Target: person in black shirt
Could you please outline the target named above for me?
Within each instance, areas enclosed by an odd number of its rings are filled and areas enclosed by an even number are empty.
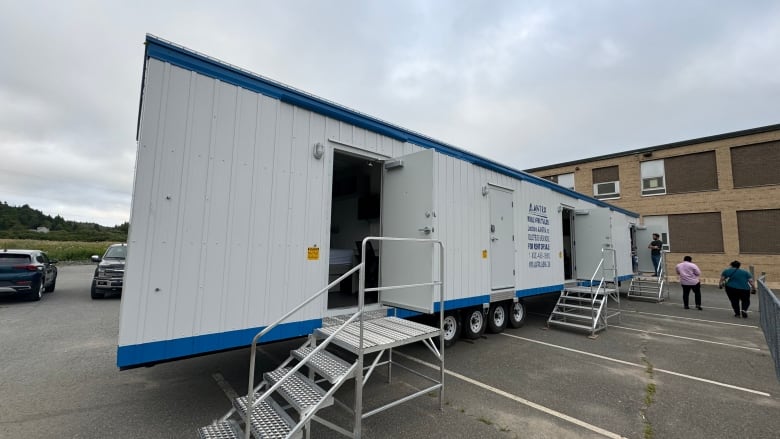
[[[659,268],[661,256],[661,251],[663,244],[658,233],[653,233],[652,235],[653,239],[647,248],[651,250],[651,257],[655,272],[655,276],[659,276]]]

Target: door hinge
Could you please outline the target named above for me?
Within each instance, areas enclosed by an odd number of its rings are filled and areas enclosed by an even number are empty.
[[[513,276],[516,274],[515,269],[513,269]]]
[[[515,237],[513,234],[512,236],[512,240],[514,243],[515,239]]]

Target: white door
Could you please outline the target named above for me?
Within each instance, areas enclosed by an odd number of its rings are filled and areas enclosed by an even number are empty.
[[[492,290],[515,288],[515,261],[513,205],[513,191],[490,185],[489,190],[490,214],[490,252],[491,286]]]
[[[593,276],[598,265],[602,258],[602,248],[613,248],[612,235],[612,221],[611,213],[608,208],[596,207],[586,210],[574,210],[575,217],[574,222],[576,247],[575,245],[576,279],[589,279]],[[613,262],[611,257],[605,258],[606,268],[613,268]]]
[[[383,168],[381,220],[382,235],[386,237],[431,239],[435,237],[436,213],[434,209],[434,150],[426,150],[385,161]],[[439,248],[427,243],[417,243],[384,241],[381,246],[380,261],[381,286],[393,286],[426,283],[434,281],[433,254],[438,254]],[[406,309],[427,313],[433,312],[434,289],[431,285],[418,287],[381,291],[379,297],[381,303]]]
[[[652,234],[657,233],[661,235],[661,239],[664,243],[664,249],[669,251],[668,222],[668,217],[664,215],[660,216],[647,216],[643,217],[643,227],[641,226],[636,228],[636,239],[637,253],[639,260],[639,264],[638,268],[640,272],[654,272],[651,256],[651,250],[647,248],[652,239]]]

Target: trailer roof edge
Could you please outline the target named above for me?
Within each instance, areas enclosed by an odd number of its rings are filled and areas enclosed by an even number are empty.
[[[490,170],[544,187],[574,198],[585,200],[599,206],[637,218],[639,214],[571,190],[552,182],[520,170],[515,169],[416,132],[401,127],[279,82],[147,33],[145,44],[145,58],[153,58],[236,86],[241,87],[326,116],[370,130],[400,141],[407,142],[451,156]],[[145,62],[143,77],[147,76]]]

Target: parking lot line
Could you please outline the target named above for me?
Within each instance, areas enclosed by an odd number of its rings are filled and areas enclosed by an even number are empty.
[[[726,343],[712,341],[701,339],[656,332],[614,325],[610,325],[611,328],[616,328],[633,331],[662,336],[682,339],[699,342],[714,344],[728,347],[751,350],[761,352],[761,349],[752,347],[742,346]]]
[[[565,414],[530,401],[518,396],[452,371],[445,369],[446,374],[501,396],[543,412],[547,414],[574,424],[606,437],[617,439],[625,439],[625,437],[572,417]],[[439,366],[406,355],[396,351],[394,354],[402,357],[435,370],[439,370]]]
[[[756,329],[760,327],[753,325],[748,325],[732,323],[727,322],[710,320],[693,318],[688,317],[684,317],[669,315],[636,311],[626,310],[622,312],[630,313],[663,317],[667,318],[685,320],[697,321],[731,326],[735,326]]]
[[[230,402],[238,398],[238,394],[228,382],[224,378],[221,373],[213,373],[212,377],[223,392]]]
[[[647,365],[634,363],[579,350],[527,338],[509,334],[503,333],[501,335],[546,346],[568,351],[601,359],[629,366],[645,369]],[[653,368],[653,372],[659,372],[719,386],[768,397],[772,396],[768,393],[759,391],[703,378],[693,376],[659,368]]]

